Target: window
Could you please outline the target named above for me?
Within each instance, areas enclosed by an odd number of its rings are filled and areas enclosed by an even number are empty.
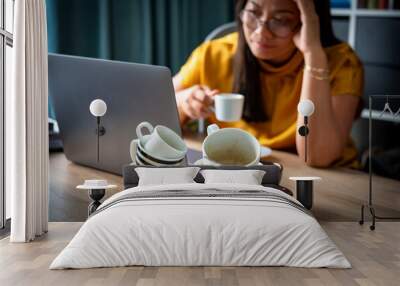
[[[14,0],[0,0],[0,79],[0,228],[4,228],[6,220],[10,217],[10,194],[6,192],[5,183],[4,166],[5,144],[5,124],[4,119],[6,98],[11,91],[11,81],[12,55],[13,40],[14,12]]]

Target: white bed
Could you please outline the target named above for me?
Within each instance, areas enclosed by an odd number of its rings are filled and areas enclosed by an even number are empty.
[[[51,264],[50,269],[108,267],[135,265],[156,266],[277,266],[351,268],[350,263],[327,235],[313,216],[308,213],[295,199],[276,189],[262,186],[231,184],[204,184],[192,183],[160,186],[141,186],[128,189],[111,197],[102,204],[96,213],[87,220],[73,239]],[[175,196],[162,196],[163,192],[173,193],[176,189]],[[225,193],[229,195],[223,196],[215,195],[216,192]],[[203,194],[200,196],[190,196],[191,193]]]

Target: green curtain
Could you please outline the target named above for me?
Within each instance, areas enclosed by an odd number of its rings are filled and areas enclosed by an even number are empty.
[[[201,43],[209,32],[220,25],[234,20],[234,0],[46,0],[49,52],[98,58],[133,62],[168,66],[174,75],[176,73],[195,47]],[[50,96],[49,101],[49,116],[55,119]]]
[[[49,52],[68,54],[116,60],[168,66],[175,74],[195,47],[202,42],[208,33],[218,26],[233,20],[234,0],[46,0],[47,6]]]

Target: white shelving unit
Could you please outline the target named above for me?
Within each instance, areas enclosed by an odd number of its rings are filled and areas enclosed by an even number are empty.
[[[358,8],[358,0],[351,0],[351,4],[350,8],[334,8],[330,11],[333,17],[348,18],[349,23],[348,38],[348,43],[355,49],[356,40],[357,32],[357,20],[363,17],[384,18],[400,18],[400,10],[386,9],[388,10]],[[380,111],[373,111],[371,116],[375,120],[379,120],[388,121],[396,123],[400,123],[400,118],[393,119],[392,117],[384,116],[380,117]],[[363,109],[361,116],[363,118],[368,118],[369,114],[368,109]],[[389,7],[393,7],[393,0],[389,0]]]
[[[348,42],[354,49],[355,43],[357,31],[356,32],[357,26],[357,19],[360,17],[381,17],[400,18],[400,10],[389,10],[391,9],[386,10],[372,9],[358,8],[358,0],[351,0],[351,8],[335,8],[330,11],[333,17],[349,17],[349,33]],[[389,7],[393,7],[393,0],[389,1]]]

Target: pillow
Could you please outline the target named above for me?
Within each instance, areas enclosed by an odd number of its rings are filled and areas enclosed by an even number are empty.
[[[197,167],[172,168],[150,168],[138,167],[134,169],[138,175],[139,179],[138,186],[156,185],[173,184],[196,183],[194,179],[201,168]]]
[[[266,172],[262,170],[219,170],[207,169],[200,172],[204,178],[206,183],[229,183],[242,184],[257,185],[261,185],[264,176]]]

